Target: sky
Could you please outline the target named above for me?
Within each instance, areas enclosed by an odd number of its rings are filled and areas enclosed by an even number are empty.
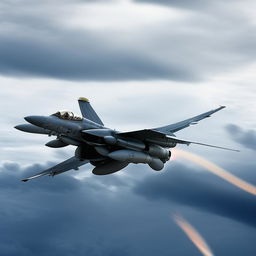
[[[126,256],[149,255],[202,255],[175,221],[174,215],[184,219],[202,236],[214,255],[239,255],[250,256],[256,254],[256,205],[255,196],[233,185],[189,158],[179,157],[178,152],[185,151],[203,158],[251,184],[256,185],[255,161],[256,141],[255,99],[256,95],[255,52],[256,36],[255,1],[249,0],[210,1],[166,0],[61,0],[35,2],[30,0],[3,0],[0,4],[0,111],[1,115],[0,138],[1,155],[0,160],[0,254],[4,256],[57,255]],[[195,125],[178,132],[176,136],[183,139],[239,149],[239,153],[194,145],[186,146],[180,145],[162,171],[157,172],[142,164],[135,165],[131,164],[120,172],[102,177],[91,174],[92,166],[88,165],[52,178],[45,177],[23,184],[20,179],[45,169],[72,156],[75,150],[73,146],[60,149],[47,148],[44,144],[52,139],[47,136],[24,133],[14,129],[15,125],[25,123],[24,117],[30,115],[49,115],[59,110],[68,109],[80,115],[77,100],[80,96],[88,98],[106,126],[121,131],[127,131],[155,127],[173,123],[224,105],[226,108]]]

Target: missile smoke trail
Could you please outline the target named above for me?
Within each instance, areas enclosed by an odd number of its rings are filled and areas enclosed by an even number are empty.
[[[213,256],[213,254],[205,241],[201,235],[186,221],[182,218],[178,216],[174,216],[174,219],[178,226],[185,232],[188,237],[193,243],[200,251],[204,256]]]
[[[256,195],[256,186],[253,185],[247,182],[246,182],[232,174],[231,174],[222,168],[211,162],[195,154],[180,150],[176,149],[178,150],[175,150],[175,155],[188,159],[193,162],[203,167],[225,180],[241,189],[251,194]]]

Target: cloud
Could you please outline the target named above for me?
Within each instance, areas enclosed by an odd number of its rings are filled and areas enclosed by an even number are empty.
[[[253,150],[256,150],[256,132],[253,130],[245,130],[238,126],[233,124],[230,124],[226,126],[226,129],[230,136],[233,140],[247,148],[249,148]]]
[[[1,38],[0,47],[0,54],[1,58],[0,65],[0,73],[15,76],[31,76],[52,77],[70,80],[126,80],[130,78],[136,79],[167,78],[172,74],[160,63],[155,62],[148,57],[135,51],[131,52],[124,49],[118,50],[110,45],[104,44],[100,37],[93,38],[93,35],[82,36],[82,35],[66,32],[58,38],[44,42],[39,38]],[[186,75],[173,66],[172,76],[178,79]]]
[[[184,237],[175,224],[169,220],[170,209],[177,209],[181,203],[201,210],[207,208],[210,213],[214,212],[240,221],[244,223],[254,225],[253,215],[255,204],[253,204],[252,213],[248,214],[247,210],[251,203],[250,199],[236,192],[232,193],[229,188],[224,189],[209,175],[202,177],[199,182],[194,182],[195,173],[188,174],[183,168],[181,176],[168,174],[176,171],[176,167],[171,172],[161,173],[150,173],[140,181],[138,171],[142,171],[138,164],[126,170],[127,175],[111,175],[103,177],[93,176],[78,180],[71,176],[72,171],[55,177],[43,177],[27,183],[20,182],[21,178],[28,176],[49,167],[53,162],[42,165],[36,164],[25,167],[21,166],[17,163],[4,163],[0,169],[0,199],[1,203],[0,216],[0,225],[2,232],[0,247],[0,255],[28,255],[71,255],[69,254],[98,256],[133,255],[155,255],[156,250],[164,256],[172,254],[177,255],[189,255],[196,251]],[[214,215],[200,213],[199,218],[194,218],[193,224],[204,220],[204,226],[199,230],[208,233],[207,239],[213,247],[214,251],[227,252],[233,249],[226,246],[227,240],[231,239],[229,232],[230,228],[237,228],[236,223],[225,221],[222,226],[226,238],[213,244],[215,234],[210,232],[212,228],[219,220],[214,219]],[[246,237],[250,236],[254,233],[243,226],[238,228],[237,238],[240,234]],[[171,199],[166,197],[166,192],[173,192],[176,204],[172,203]],[[239,253],[245,244],[241,241],[236,244]],[[253,245],[247,244],[247,254],[243,249],[244,255],[248,255]],[[186,207],[185,216],[189,216],[192,208]],[[171,200],[168,204],[160,199],[166,199]],[[175,248],[170,247],[170,242],[176,245]],[[144,196],[151,200],[145,200]],[[225,204],[230,205],[229,209]],[[225,197],[221,201],[220,197]]]
[[[25,184],[20,181],[21,176],[30,174],[46,167],[47,166],[35,165],[24,168],[15,163],[7,163],[2,166],[0,176],[1,204],[2,206],[0,211],[1,219],[0,223],[2,230],[5,230],[4,235],[1,239],[0,248],[1,255],[68,255],[72,254],[81,255],[87,254],[92,255],[118,255],[122,254],[127,255],[127,250],[121,242],[115,245],[111,243],[111,239],[107,240],[103,238],[107,228],[102,220],[95,221],[95,219],[100,218],[100,213],[107,212],[102,209],[104,202],[94,200],[94,197],[99,196],[103,200],[107,199],[99,192],[104,192],[104,187],[98,183],[80,181],[68,175],[62,175],[55,179],[42,179],[29,183]]]
[[[1,19],[3,25],[0,26],[0,73],[7,76],[36,77],[50,77],[69,80],[81,80],[116,81],[162,79],[193,82],[203,80],[212,75],[252,63],[255,57],[254,48],[256,39],[254,35],[255,27],[236,11],[232,12],[224,8],[215,8],[213,13],[207,12],[201,15],[182,12],[178,14],[179,18],[173,20],[174,12],[155,9],[155,13],[164,14],[164,18],[156,21],[151,19],[146,24],[140,24],[140,17],[150,17],[152,10],[148,4],[141,6],[133,2],[124,4],[116,2],[108,3],[99,2],[96,6],[78,1],[71,5],[67,0],[62,4],[47,2],[36,5],[22,1],[17,2],[18,8],[13,8],[6,4],[2,4],[4,13]],[[85,9],[87,19],[83,19],[79,22],[74,21],[79,15],[76,10],[80,7]],[[135,18],[130,27],[126,25],[132,22],[122,16],[128,12]],[[102,22],[95,27],[93,23],[97,23],[95,14],[100,14]],[[107,14],[110,10],[115,14],[116,20],[111,20]],[[196,6],[200,12],[200,0]],[[110,25],[104,26],[104,21]],[[96,7],[99,12],[94,12]],[[69,8],[70,14],[66,15]],[[182,1],[184,5],[188,2]],[[54,12],[55,8],[59,12]]]
[[[1,167],[0,176],[0,199],[1,203],[0,216],[0,226],[2,231],[0,246],[0,255],[72,255],[90,255],[95,256],[140,255],[144,252],[148,255],[157,248],[164,251],[163,255],[169,255],[167,234],[169,229],[164,228],[169,220],[168,215],[159,222],[151,220],[162,215],[163,208],[150,210],[145,214],[144,210],[149,208],[147,202],[131,194],[129,187],[120,177],[114,175],[103,177],[92,176],[79,181],[71,176],[71,172],[51,178],[46,177],[27,183],[20,182],[21,178],[46,168],[53,164],[39,165],[37,164],[22,168],[18,163],[6,163]],[[161,243],[153,243],[155,237],[149,230],[156,230]],[[152,241],[152,246],[148,245],[148,240]],[[133,207],[138,208],[135,212]],[[189,251],[181,249],[187,253]]]
[[[90,29],[71,28],[61,24],[66,7],[73,9],[76,7],[66,3],[60,8],[60,12],[57,14],[51,11],[55,4],[46,3],[39,6],[30,6],[28,10],[24,9],[21,4],[26,5],[24,1],[18,3],[20,7],[20,12],[16,12],[7,5],[2,4],[3,9],[6,11],[1,20],[6,25],[0,28],[1,39],[0,42],[0,73],[5,75],[14,76],[51,77],[70,80],[116,80],[162,78],[173,77],[179,80],[183,80],[191,76],[174,65],[173,65],[170,71],[161,61],[156,60],[144,52],[135,49],[131,49],[127,44],[117,46],[114,40],[110,41],[108,37],[119,38],[119,36],[102,31],[93,31]]]
[[[145,3],[151,3],[161,5],[163,5],[175,7],[187,9],[196,9],[199,7],[201,7],[207,4],[208,5],[210,4],[211,6],[211,2],[209,1],[197,0],[192,2],[188,0],[171,0],[173,1],[167,0],[135,0],[136,2]]]
[[[254,215],[256,208],[255,197],[235,188],[209,173],[205,172],[196,172],[192,169],[181,164],[174,163],[176,164],[171,167],[171,166],[163,173],[155,177],[149,177],[136,185],[134,189],[136,193],[145,197],[151,200],[158,200],[162,199],[181,204],[188,205],[192,207],[242,222],[250,226],[256,227],[256,223]]]

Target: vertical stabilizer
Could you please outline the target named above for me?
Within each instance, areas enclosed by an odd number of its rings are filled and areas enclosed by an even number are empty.
[[[83,97],[80,97],[78,101],[79,102],[79,106],[83,117],[101,125],[105,125],[103,123],[97,114],[92,107],[88,99]]]

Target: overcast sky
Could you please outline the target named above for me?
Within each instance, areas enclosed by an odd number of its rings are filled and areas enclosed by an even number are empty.
[[[255,218],[256,206],[255,197],[237,188],[197,165],[185,159],[173,158],[161,172],[155,172],[145,165],[130,165],[119,173],[104,177],[92,176],[90,165],[84,166],[77,172],[71,171],[53,178],[46,177],[26,183],[21,183],[20,179],[64,160],[73,155],[75,148],[53,149],[44,146],[51,138],[44,136],[23,133],[12,128],[18,124],[25,123],[24,117],[30,115],[48,115],[65,108],[80,115],[77,100],[80,96],[88,98],[107,127],[124,131],[155,127],[182,120],[223,105],[228,107],[196,125],[175,134],[185,139],[240,149],[240,153],[225,151],[193,145],[178,148],[201,156],[256,186],[255,161],[256,139],[255,101],[256,35],[255,1],[249,0],[210,1],[166,0],[89,0],[59,1],[3,0],[0,4],[0,80],[1,92],[0,111],[1,115],[0,198],[0,255],[90,255],[94,256],[181,255],[201,255],[198,250],[174,222],[171,216],[175,214],[181,215],[195,227],[205,239],[215,255],[255,255],[256,223]]]

